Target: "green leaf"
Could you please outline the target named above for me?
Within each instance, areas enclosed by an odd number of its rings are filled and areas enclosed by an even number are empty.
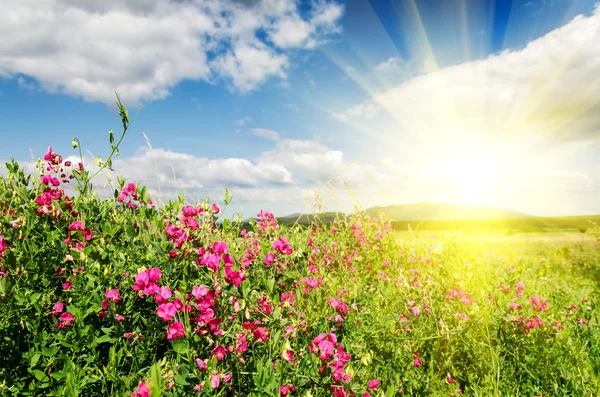
[[[35,353],[30,360],[30,367],[34,367],[37,363],[39,360],[41,356],[39,353]]]
[[[151,368],[150,373],[151,381],[149,386],[151,390],[152,397],[160,397],[162,392],[161,379],[161,373],[159,363],[155,363]]]
[[[112,342],[113,340],[113,338],[111,336],[107,335],[103,335],[103,336],[96,338],[94,342],[95,344],[99,344],[103,343]]]
[[[186,343],[183,341],[179,340],[175,342],[172,342],[172,347],[175,352],[179,354],[183,354],[186,352],[187,348],[187,343]]]
[[[58,348],[57,346],[53,346],[49,347],[44,346],[43,348],[42,346],[41,354],[47,357],[50,357],[55,355],[58,350]]]
[[[46,374],[43,371],[39,370],[34,370],[33,373],[37,380],[41,381],[42,380],[45,378],[46,378]]]
[[[190,383],[187,382],[185,377],[181,375],[175,375],[174,378],[175,381],[178,385],[185,386],[189,385]]]

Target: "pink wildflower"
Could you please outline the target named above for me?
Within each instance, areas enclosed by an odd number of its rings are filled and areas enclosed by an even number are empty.
[[[205,372],[207,369],[207,364],[206,360],[202,360],[198,358],[195,360],[198,367],[201,372]]]
[[[223,242],[217,241],[215,242],[214,242],[212,250],[215,254],[223,254],[227,252],[228,251],[228,247],[226,243],[227,242]]]
[[[192,294],[196,300],[199,300],[206,296],[208,293],[208,289],[206,286],[202,285],[200,286],[194,286],[192,289]]]
[[[158,268],[152,268],[147,271],[148,275],[148,279],[151,281],[157,281],[161,278],[162,274],[161,270]]]
[[[227,352],[225,348],[221,345],[220,344],[211,351],[211,355],[215,356],[216,360],[219,361],[223,360],[225,357]]]
[[[211,376],[210,379],[210,383],[212,388],[215,389],[219,387],[220,383],[220,377],[218,373],[214,372]]]
[[[148,386],[147,382],[141,382],[138,386],[137,390],[132,393],[132,397],[148,397],[152,394]]]
[[[51,316],[55,317],[62,313],[64,309],[64,304],[61,302],[57,302],[53,307],[53,311],[51,314]]]
[[[291,384],[287,384],[289,385],[281,386],[280,389],[280,397],[285,397],[292,393],[295,390],[295,386]]]
[[[170,324],[169,325],[167,331],[166,336],[168,340],[172,340],[181,338],[185,336],[185,331],[183,326],[181,322],[180,321],[176,321]]]
[[[377,389],[381,383],[381,381],[377,379],[375,379],[368,382],[368,388],[371,389]]]
[[[274,254],[270,252],[268,253],[267,253],[266,257],[263,263],[266,265],[269,265],[273,263],[274,261]]]
[[[523,295],[524,290],[525,286],[523,282],[518,282],[520,283],[515,284],[516,292],[516,296],[519,297]]]
[[[70,312],[65,312],[64,314],[63,312],[59,318],[61,322],[62,322],[64,326],[70,326],[74,318],[73,314],[69,313]]]
[[[286,349],[282,352],[282,354],[281,355],[284,360],[288,362],[293,363],[294,352],[292,350]]]
[[[162,303],[168,300],[172,295],[170,288],[166,286],[163,286],[159,288],[158,292],[154,297],[155,302],[158,303]]]
[[[177,311],[177,310],[176,306],[172,303],[163,303],[158,306],[158,308],[156,314],[162,319],[166,322],[168,321],[176,315]]]
[[[112,299],[114,303],[117,303],[121,298],[119,291],[116,289],[111,289],[106,291],[105,296],[106,299]]]

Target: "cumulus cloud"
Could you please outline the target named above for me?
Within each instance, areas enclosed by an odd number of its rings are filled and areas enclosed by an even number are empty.
[[[406,65],[402,59],[398,57],[390,57],[385,61],[380,63],[374,67],[375,71],[383,73],[396,73],[404,71],[406,69]]]
[[[376,117],[381,110],[381,107],[374,103],[370,102],[367,102],[353,106],[338,113],[333,112],[332,117],[335,119],[342,121],[348,121],[354,118],[359,117],[369,119]]]
[[[169,95],[170,89],[184,79],[212,81],[223,78],[235,89],[244,92],[251,91],[271,76],[286,77],[285,71],[290,62],[284,50],[311,48],[338,30],[344,7],[332,1],[314,2],[308,14],[301,14],[296,0],[219,1],[215,0],[165,1],[132,0],[112,2],[61,0],[8,0],[3,2],[0,17],[0,77],[28,76],[36,80],[45,91],[82,97],[86,100],[113,103],[115,89],[126,103],[164,98]]]
[[[572,21],[540,38],[529,42],[523,49],[507,50],[484,59],[444,68],[411,79],[375,95],[368,101],[332,114],[333,118],[345,121],[369,118],[384,111],[395,118],[404,133],[437,138],[444,135],[455,136],[464,132],[470,133],[479,131],[492,135],[541,135],[561,140],[597,138],[600,124],[600,81],[597,77],[600,73],[600,4],[590,16],[577,16]],[[401,66],[400,60],[392,58],[376,67],[381,71],[388,71]]]
[[[258,137],[273,141],[279,141],[280,139],[280,135],[277,131],[269,130],[271,129],[259,128],[254,128],[250,130],[251,134],[257,137]]]

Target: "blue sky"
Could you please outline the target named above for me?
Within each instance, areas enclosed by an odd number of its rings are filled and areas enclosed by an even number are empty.
[[[262,0],[157,2],[141,0],[109,2],[58,0],[9,0],[0,19],[0,158],[27,161],[42,156],[48,145],[66,156],[75,154],[69,144],[76,135],[88,153],[102,157],[107,151],[107,130],[119,128],[112,92],[117,89],[133,114],[141,102],[145,107],[134,122],[122,146],[115,172],[147,185],[164,201],[184,191],[190,200],[207,197],[219,200],[226,185],[235,194],[232,209],[250,216],[263,207],[281,215],[313,208],[315,191],[319,191],[324,209],[350,211],[357,200],[362,207],[429,201],[502,206],[540,215],[600,213],[600,177],[599,150],[600,106],[600,10],[594,1],[551,0],[531,1],[327,1]],[[346,191],[344,181],[354,190],[354,198]],[[150,139],[151,150],[142,132]]]

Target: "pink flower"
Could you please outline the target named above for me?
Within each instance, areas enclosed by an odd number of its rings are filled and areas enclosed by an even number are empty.
[[[158,268],[152,268],[147,271],[149,280],[153,281],[157,281],[161,278],[162,274],[160,269]]]
[[[245,333],[241,333],[237,334],[236,332],[237,339],[235,349],[239,354],[243,354],[247,349],[247,342],[246,335]]]
[[[132,393],[132,397],[148,397],[152,394],[148,386],[147,382],[141,382],[138,386],[137,390]]]
[[[93,237],[93,231],[91,229],[87,229],[87,228],[83,230],[83,235],[86,241],[90,241]]]
[[[198,358],[195,360],[198,367],[201,372],[205,372],[207,369],[207,364],[206,360],[202,360]]]
[[[214,254],[223,254],[227,252],[228,248],[226,242],[221,242],[217,241],[215,242],[214,242],[212,250]]]
[[[184,337],[185,335],[184,327],[180,321],[176,321],[170,324],[169,324],[166,335],[167,339],[170,340],[178,339]]]
[[[217,271],[221,260],[220,256],[216,254],[212,254],[209,252],[205,252],[201,258],[200,259],[200,263],[201,265],[205,265],[214,272],[216,272]]]
[[[409,310],[413,316],[418,317],[420,315],[421,311],[419,307],[410,307]]]
[[[139,288],[135,289],[134,287],[134,290],[139,290],[141,286],[142,287],[143,287],[147,284],[149,280],[148,273],[147,271],[141,271],[136,275],[135,279],[136,285],[133,287],[137,286]]]
[[[467,314],[460,312],[458,312],[456,313],[459,318],[466,321],[470,319],[469,318]]]
[[[311,352],[316,353],[315,346],[318,348],[319,353],[319,357],[322,361],[326,361],[332,357],[335,345],[334,345],[337,341],[336,336],[332,333],[327,334],[322,333],[312,340],[312,345],[310,345]]]
[[[418,352],[413,352],[413,355],[416,357],[413,362],[413,366],[421,368],[423,365],[422,361],[420,358],[420,353]]]
[[[375,379],[368,382],[368,388],[372,389],[376,389],[381,383],[380,380],[376,379]]]
[[[159,288],[158,292],[154,297],[155,302],[157,303],[161,303],[167,301],[172,295],[170,288],[166,286],[163,286]]]
[[[225,348],[221,345],[220,344],[211,351],[211,355],[215,356],[216,360],[219,361],[223,360],[225,357],[227,352]]]
[[[160,287],[159,286],[156,282],[150,282],[144,286],[143,291],[144,294],[147,295],[151,296],[157,293],[158,292]]]
[[[285,397],[289,394],[290,394],[295,390],[295,386],[291,384],[287,384],[289,385],[281,386],[280,389],[280,397]]]
[[[229,284],[232,284],[237,287],[237,286],[242,285],[241,284],[246,278],[245,272],[243,270],[237,271],[232,271],[231,265],[226,263],[225,268],[225,282]]]
[[[273,263],[274,261],[274,254],[270,252],[268,253],[267,253],[266,257],[263,263],[266,265],[269,265]]]
[[[117,303],[121,298],[119,291],[116,289],[111,289],[106,291],[105,296],[106,299],[112,299],[114,303]]]
[[[498,289],[504,293],[504,294],[508,294],[510,291],[510,287],[507,285],[500,285],[496,288]]]
[[[273,249],[278,252],[287,254],[288,255],[292,254],[293,251],[285,237],[281,236],[278,240],[275,240],[272,244]]]
[[[337,311],[339,315],[347,315],[349,310],[349,309],[346,303],[336,298],[329,300],[330,305]]]
[[[84,229],[84,225],[82,222],[78,221],[71,223],[68,227],[68,229],[72,231],[73,230],[82,230]]]
[[[122,314],[118,314],[115,316],[115,320],[117,321],[121,321],[125,320],[125,316],[121,315]]]
[[[215,389],[219,387],[220,383],[220,377],[218,373],[214,372],[211,376],[210,379],[210,383],[212,388]]]
[[[70,313],[69,312],[65,312],[64,314],[63,312],[59,318],[63,325],[64,326],[70,326],[73,320],[74,320],[74,316]]]
[[[177,313],[177,309],[175,305],[174,304],[169,302],[170,303],[163,303],[159,305],[156,314],[162,319],[166,322],[173,318],[176,314]]]
[[[533,296],[530,300],[530,305],[534,308],[540,311],[548,310],[548,306],[546,301],[538,296]]]
[[[450,384],[456,383],[455,382],[455,381],[451,376],[449,372],[447,375],[446,381]]]
[[[525,286],[523,282],[518,282],[520,283],[515,284],[516,292],[516,296],[519,297],[523,295],[524,290]]]
[[[293,363],[294,352],[292,350],[286,349],[282,352],[282,354],[281,355],[284,360],[288,362]]]
[[[72,287],[72,282],[68,281],[62,284],[64,285],[62,286],[64,290],[70,290]]]
[[[63,312],[64,308],[64,304],[61,302],[57,302],[53,307],[53,311],[51,314],[51,316],[55,317],[59,315],[59,313]]]
[[[268,330],[266,327],[258,327],[253,330],[253,334],[255,338],[263,342],[267,341],[269,337]]]
[[[200,286],[194,286],[192,289],[192,294],[196,300],[199,300],[206,296],[208,293],[208,289],[206,286],[202,285]]]

